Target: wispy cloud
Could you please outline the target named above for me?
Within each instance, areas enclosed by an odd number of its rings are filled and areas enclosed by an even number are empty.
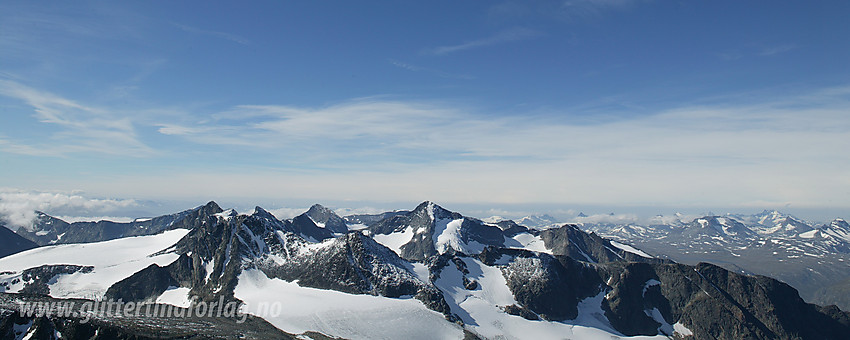
[[[500,44],[513,42],[531,39],[542,35],[542,33],[528,28],[520,27],[517,27],[502,31],[492,36],[455,45],[447,45],[429,49],[428,52],[435,55],[444,55],[456,52],[478,48]]]
[[[598,14],[603,11],[610,10],[620,10],[627,9],[639,2],[642,0],[567,0],[562,2],[561,8],[569,14],[578,14],[582,15],[593,14]]]
[[[276,191],[300,197],[323,197],[364,198],[364,192],[379,192],[387,200],[420,200],[524,202],[535,201],[557,202],[573,198],[592,203],[627,202],[646,204],[675,201],[684,204],[710,201],[731,204],[771,199],[780,201],[809,202],[843,201],[828,184],[850,187],[844,172],[850,161],[844,150],[850,149],[850,121],[846,120],[847,99],[843,91],[819,91],[815,94],[743,104],[718,104],[673,108],[650,115],[578,125],[556,117],[491,115],[446,104],[368,98],[320,108],[244,105],[216,115],[217,119],[200,124],[164,128],[160,131],[197,143],[221,146],[235,152],[259,152],[267,158],[327,168],[332,172],[307,173],[287,170],[249,174],[228,173],[234,188],[225,183],[210,191],[201,183],[217,182],[215,174],[171,177],[182,191],[189,187],[195,193],[237,190],[248,182],[272,197]]]
[[[86,105],[79,102],[26,86],[14,81],[0,79],[0,95],[19,100],[31,107],[33,116],[41,123],[48,124],[58,128],[48,139],[30,144],[14,142],[10,136],[0,139],[0,150],[16,153],[36,155],[59,155],[77,152],[91,152],[126,155],[149,155],[154,151],[138,139],[131,119],[123,115],[117,115],[108,110]],[[26,114],[23,112],[16,112],[12,114]]]
[[[475,79],[475,77],[469,75],[463,74],[456,74],[433,69],[427,68],[422,67],[408,63],[392,59],[389,59],[390,64],[397,67],[410,71],[415,72],[424,72],[429,74],[433,74],[440,77],[444,78],[461,79],[466,80]]]
[[[782,44],[776,45],[758,47],[750,46],[740,49],[729,50],[715,54],[722,60],[729,61],[741,59],[747,57],[769,57],[785,53],[793,50],[799,48],[799,46],[795,44]]]
[[[763,48],[759,53],[759,55],[764,56],[771,56],[787,52],[792,50],[798,48],[798,46],[794,44],[782,44],[784,45],[771,46]]]
[[[740,59],[744,56],[739,52],[735,51],[726,51],[728,52],[723,52],[715,54],[721,59],[727,61],[728,61]]]
[[[490,7],[487,14],[492,19],[499,21],[511,21],[515,19],[543,18],[547,19],[564,20],[584,19],[593,18],[612,10],[627,10],[646,0],[554,0],[520,1],[507,0],[498,3]]]
[[[507,202],[561,202],[573,199],[587,203],[628,202],[650,205],[657,202],[700,203],[792,202],[797,205],[848,201],[840,194],[850,189],[845,170],[850,164],[850,123],[845,116],[850,103],[848,87],[838,87],[792,95],[710,99],[698,104],[591,122],[573,120],[579,109],[544,115],[530,115],[526,112],[489,112],[456,103],[379,97],[361,98],[326,106],[306,107],[283,105],[238,105],[222,110],[188,109],[180,115],[163,114],[147,119],[143,126],[156,126],[159,133],[146,137],[160,146],[167,140],[171,151],[198,158],[245,156],[240,168],[198,168],[190,161],[182,166],[187,172],[147,176],[136,174],[80,182],[81,187],[94,192],[111,192],[130,197],[172,197],[206,199],[224,194],[244,195],[247,187],[258,197],[288,197],[316,199],[369,200],[377,192],[384,201]],[[0,93],[28,104],[30,114],[43,124],[58,128],[42,142],[33,142],[5,129],[0,137],[0,150],[25,154],[82,152],[126,155],[135,151],[150,151],[133,132],[140,123],[126,114],[33,89],[11,81],[0,82]]]
[[[746,155],[764,146],[756,136],[768,137],[774,134],[825,133],[824,138],[849,126],[840,108],[816,108],[817,103],[801,97],[792,103],[783,101],[737,106],[698,106],[673,109],[634,119],[606,121],[599,124],[575,124],[552,117],[511,115],[499,116],[477,113],[472,110],[434,103],[366,98],[320,108],[306,108],[270,105],[241,105],[215,115],[216,120],[205,123],[186,125],[161,125],[160,133],[184,137],[197,143],[221,145],[247,145],[268,149],[292,148],[320,150],[329,157],[335,151],[355,156],[367,154],[388,155],[401,151],[459,156],[509,159],[513,157],[542,159],[572,157],[589,152],[597,154],[632,149],[634,158],[655,158],[666,152],[684,152],[703,149],[717,157],[752,157]],[[670,144],[662,141],[687,132],[693,135],[681,144]],[[741,147],[724,149],[727,140],[739,143]],[[571,136],[570,140],[551,144],[558,136]],[[798,105],[808,105],[809,109],[800,109]],[[357,145],[354,150],[345,145]],[[834,103],[839,107],[847,103]]]
[[[196,34],[204,35],[231,41],[240,44],[245,45],[249,45],[250,41],[247,39],[238,35],[229,33],[209,30],[202,29],[184,24],[171,23],[176,27],[186,32]]]

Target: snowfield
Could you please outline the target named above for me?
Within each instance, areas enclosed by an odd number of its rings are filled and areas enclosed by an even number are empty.
[[[0,275],[0,281],[10,281],[20,277],[23,270],[44,265],[58,265],[62,264],[86,266],[94,266],[93,270],[88,273],[77,272],[72,274],[61,274],[49,281],[50,295],[57,298],[102,298],[109,287],[115,283],[155,263],[161,266],[169,265],[179,257],[175,254],[165,254],[153,257],[149,256],[173,245],[188,233],[188,229],[177,229],[154,235],[122,238],[103,242],[46,246],[19,253],[0,259],[0,272],[12,272],[14,273]],[[11,286],[6,292],[13,293],[23,288],[21,284]]]
[[[259,270],[249,269],[240,274],[239,281],[234,293],[235,297],[246,303],[243,312],[261,317],[283,331],[296,334],[312,331],[349,339],[463,339],[463,332],[460,326],[446,321],[442,314],[430,310],[419,301],[411,298],[398,299],[367,295],[348,294],[336,291],[302,287],[295,282],[288,282],[278,279],[271,279]]]

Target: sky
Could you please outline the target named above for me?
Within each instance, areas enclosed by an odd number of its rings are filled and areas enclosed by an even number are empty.
[[[120,1],[37,2],[0,1],[0,210],[18,212],[35,207],[62,215],[113,216],[173,212],[213,200],[236,207],[266,206],[283,212],[317,203],[360,211],[410,208],[427,199],[454,210],[486,214],[516,215],[527,212],[554,212],[566,216],[580,211],[634,213],[785,210],[813,218],[850,217],[850,9],[850,1],[676,1],[604,0],[528,1],[254,1],[247,3],[208,1]]]

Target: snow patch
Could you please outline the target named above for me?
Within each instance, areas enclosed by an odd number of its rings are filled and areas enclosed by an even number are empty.
[[[680,322],[675,322],[677,323],[673,324],[673,329],[675,333],[677,333],[682,336],[691,336],[694,334],[693,333],[690,329],[685,326]]]
[[[401,232],[396,232],[388,234],[377,234],[373,235],[373,239],[377,242],[393,250],[396,254],[401,255],[401,246],[410,242],[414,235],[414,231],[412,227],[408,226]]]
[[[551,250],[545,247],[545,244],[541,237],[528,233],[521,233],[509,238],[505,236],[505,246],[508,248],[517,248],[524,249],[537,252],[552,254]]]
[[[430,282],[430,272],[426,264],[420,263],[410,263],[411,267],[407,269],[415,274],[421,281],[426,283]]]
[[[190,288],[184,287],[177,287],[171,286],[156,299],[156,303],[168,304],[183,308],[187,308],[191,306],[192,301],[189,294],[190,292]]]
[[[801,238],[803,238],[810,239],[815,237],[819,231],[816,229],[814,230],[809,231],[802,233],[801,232],[798,236]]]
[[[368,228],[368,226],[364,224],[348,224],[347,226],[349,231],[355,231],[362,230]]]
[[[622,250],[642,257],[647,258],[654,258],[654,257],[640,250],[635,248],[630,245],[620,243],[616,241],[611,240],[610,243],[614,246]]]
[[[433,236],[436,249],[438,253],[443,254],[450,248],[457,250],[462,251],[462,242],[460,233],[463,219],[452,220],[450,219],[442,219],[434,221],[434,231]]]

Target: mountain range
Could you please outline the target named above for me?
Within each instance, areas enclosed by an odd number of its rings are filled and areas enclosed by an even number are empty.
[[[672,223],[651,225],[592,223],[580,225],[582,229],[596,233],[608,238],[632,244],[648,252],[683,263],[694,264],[701,262],[710,262],[739,273],[764,275],[776,278],[796,288],[807,301],[822,304],[835,304],[846,310],[850,309],[850,280],[850,225],[841,218],[819,225],[780,212],[766,210],[760,213],[751,215],[734,214],[702,216],[691,221],[676,221]]]
[[[109,333],[118,338],[187,337],[185,330],[202,323],[211,325],[198,335],[204,338],[227,338],[237,332],[256,339],[273,337],[377,339],[483,339],[562,338],[609,339],[613,337],[713,339],[756,338],[843,339],[850,331],[850,315],[836,307],[806,303],[794,288],[776,279],[728,269],[710,263],[683,264],[653,254],[652,249],[630,245],[623,236],[613,241],[569,223],[555,227],[530,228],[510,220],[484,221],[453,212],[426,201],[411,210],[341,217],[319,204],[293,219],[280,220],[259,206],[246,215],[211,203],[179,213],[127,223],[102,222],[67,223],[40,213],[35,224],[17,233],[41,246],[0,258],[0,337],[17,338],[47,333],[59,338],[85,338],[89,334]],[[32,301],[40,299],[95,301],[103,299],[191,308],[199,302],[237,302],[253,318],[242,324],[211,318],[176,320],[119,318],[107,313],[92,313],[93,322],[84,324],[78,317],[30,317],[9,301]],[[668,235],[704,242],[742,243],[761,234],[730,217],[711,217],[664,228]],[[812,228],[811,239],[837,237],[839,230]]]

